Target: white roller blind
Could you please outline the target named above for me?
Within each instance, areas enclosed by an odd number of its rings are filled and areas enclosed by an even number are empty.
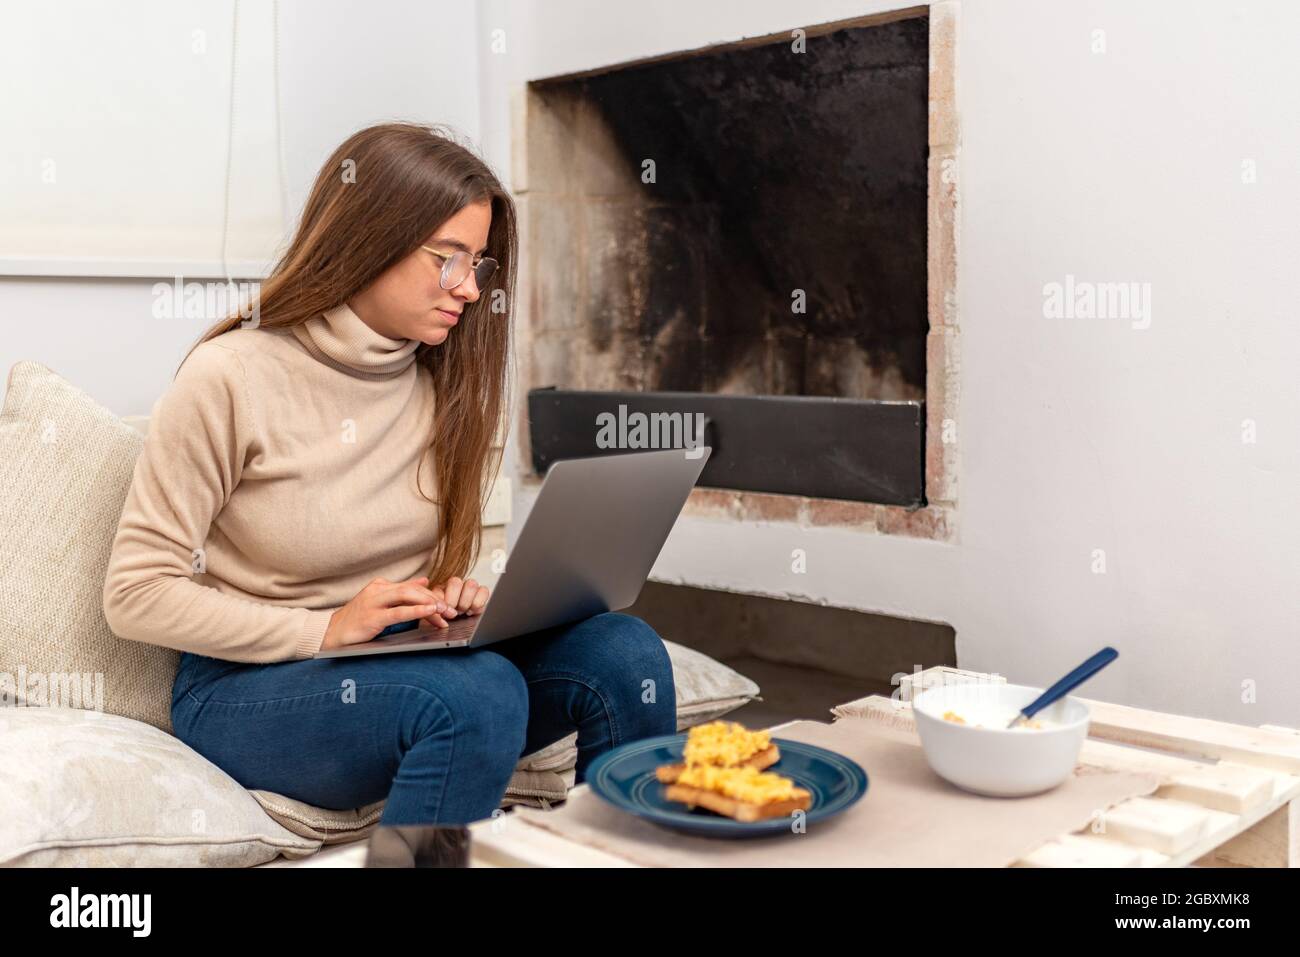
[[[275,62],[277,10],[271,0],[188,0],[134,0],[127,4],[71,0],[29,0],[5,5],[0,46],[0,275],[257,277],[264,275],[284,237]]]

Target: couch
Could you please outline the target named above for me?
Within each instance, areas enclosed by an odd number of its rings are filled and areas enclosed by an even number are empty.
[[[102,587],[113,537],[147,427],[147,416],[124,422],[42,364],[20,361],[10,371],[0,419],[0,769],[0,866],[255,866],[277,859],[307,859],[326,846],[365,839],[377,825],[385,802],[349,809],[323,809],[267,790],[248,790],[170,733],[170,693],[180,654],[173,650],[117,638],[102,614]],[[665,639],[678,691],[678,730],[725,715],[758,696],[754,682],[698,652]],[[520,760],[502,803],[547,807],[564,800],[574,782],[576,732]]]

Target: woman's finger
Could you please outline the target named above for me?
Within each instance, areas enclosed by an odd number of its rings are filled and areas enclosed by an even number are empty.
[[[473,578],[465,580],[458,601],[454,603],[458,611],[462,612],[468,612],[472,605],[478,590],[481,588]]]
[[[460,606],[460,593],[465,587],[464,579],[453,576],[442,587],[443,601],[447,602],[447,613],[444,618],[455,618]]]
[[[423,627],[448,628],[449,624],[441,615],[433,614],[420,619],[420,625]]]
[[[475,596],[470,609],[468,613],[472,615],[480,614],[488,599],[489,595],[489,589],[483,586],[480,586]]]
[[[382,605],[389,606],[400,604],[446,604],[429,589],[416,585],[403,583],[394,585],[380,593],[380,601]]]
[[[453,576],[445,583],[444,589],[445,601],[449,608],[453,610],[459,608],[459,604],[464,584],[464,582],[461,578]]]
[[[420,604],[398,605],[381,610],[379,617],[381,628],[389,625],[438,615],[437,604]]]

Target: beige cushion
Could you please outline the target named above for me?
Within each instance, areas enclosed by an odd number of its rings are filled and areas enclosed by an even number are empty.
[[[90,688],[101,682],[104,711],[142,721],[169,732],[171,691],[180,655],[172,649],[118,639],[109,628],[102,612],[102,590],[112,544],[143,439],[139,433],[50,370],[34,362],[19,362],[10,371],[0,422],[0,580],[0,671],[13,675],[90,675]]]
[[[689,727],[716,719],[748,703],[756,697],[760,690],[755,682],[705,654],[666,639],[664,643],[672,663],[677,703],[677,730],[682,731]]]
[[[323,842],[292,832],[267,816],[252,795],[224,772],[175,737],[145,723],[118,716],[71,708],[0,707],[0,764],[5,782],[0,789],[0,866],[252,866],[284,855],[291,858],[313,854]]]
[[[0,423],[0,512],[8,519],[0,529],[0,695],[22,699],[21,689],[3,685],[33,674],[102,676],[103,701],[61,699],[66,706],[101,710],[171,733],[170,698],[179,657],[175,650],[116,638],[102,614],[102,586],[117,524],[148,424],[147,416],[121,420],[44,366],[22,361],[11,370]],[[750,701],[760,690],[753,682],[707,656],[665,640],[673,665],[678,707],[678,730],[719,717]],[[274,821],[312,847],[365,836],[377,823],[384,801],[346,812],[317,808],[269,791],[246,792]],[[541,807],[563,800],[575,781],[576,733],[521,759],[501,805],[524,804]],[[67,725],[64,708],[23,708],[19,714],[62,714],[45,731],[53,741]],[[134,783],[106,772],[97,778],[102,787],[131,793]],[[13,846],[0,839],[0,863]],[[47,838],[75,846],[77,837]],[[197,762],[206,760],[176,740]],[[77,729],[83,743],[96,740]]]

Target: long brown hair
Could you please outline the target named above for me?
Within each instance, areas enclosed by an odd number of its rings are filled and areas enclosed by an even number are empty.
[[[366,289],[384,271],[417,249],[433,232],[467,204],[489,200],[492,210],[487,251],[500,265],[476,302],[465,304],[462,324],[439,347],[419,346],[415,358],[431,372],[436,403],[430,443],[435,464],[438,516],[435,551],[428,577],[434,585],[468,573],[479,555],[482,507],[501,462],[491,454],[494,434],[508,404],[509,348],[518,242],[514,202],[489,167],[443,127],[389,122],[358,131],[341,144],[318,173],[293,240],[259,290],[259,326],[285,329],[306,322]],[[194,346],[240,326],[245,318],[237,313],[208,329]]]

